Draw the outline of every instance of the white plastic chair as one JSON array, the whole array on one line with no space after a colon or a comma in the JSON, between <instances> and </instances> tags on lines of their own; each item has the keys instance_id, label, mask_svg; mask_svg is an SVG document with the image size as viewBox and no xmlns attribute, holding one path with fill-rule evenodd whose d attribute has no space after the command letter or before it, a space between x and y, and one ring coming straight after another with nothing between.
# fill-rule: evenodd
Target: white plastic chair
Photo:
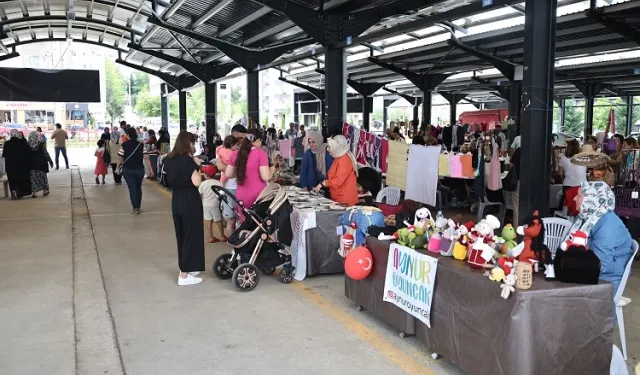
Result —
<instances>
[{"instance_id":1,"label":"white plastic chair","mask_svg":"<svg viewBox=\"0 0 640 375\"><path fill-rule=\"evenodd\" d=\"M397 187L385 187L377 194L376 198L376 202L381 203L385 203L384 200L386 197L386 204L394 206L399 204L401 195L401 190Z\"/></svg>"},{"instance_id":2,"label":"white plastic chair","mask_svg":"<svg viewBox=\"0 0 640 375\"><path fill-rule=\"evenodd\" d=\"M625 360L627 360L626 339L623 311L622 308L630 303L632 299L622 296L628 279L630 275L631 270L634 259L638 252L639 246L638 242L636 240L632 240L632 256L626 265L625 270L616 294L614 297L614 301L616 308L616 313L620 336L623 356Z\"/></svg>"},{"instance_id":3,"label":"white plastic chair","mask_svg":"<svg viewBox=\"0 0 640 375\"><path fill-rule=\"evenodd\" d=\"M571 221L562 218L554 217L547 217L542 219L545 229L545 237L544 244L548 247L552 254L555 254L556 250L560 247L561 243L566 239L570 231L573 224Z\"/></svg>"}]
</instances>

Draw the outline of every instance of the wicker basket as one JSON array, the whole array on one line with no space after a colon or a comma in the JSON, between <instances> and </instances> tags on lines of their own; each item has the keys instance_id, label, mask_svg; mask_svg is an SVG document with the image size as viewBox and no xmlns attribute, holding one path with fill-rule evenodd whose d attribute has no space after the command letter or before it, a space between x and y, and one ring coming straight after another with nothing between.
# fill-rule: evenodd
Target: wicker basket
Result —
<instances>
[{"instance_id":1,"label":"wicker basket","mask_svg":"<svg viewBox=\"0 0 640 375\"><path fill-rule=\"evenodd\" d=\"M515 287L518 289L529 289L532 287L533 275L533 267L531 263L525 262L518 262L515 269L516 275L516 282Z\"/></svg>"}]
</instances>

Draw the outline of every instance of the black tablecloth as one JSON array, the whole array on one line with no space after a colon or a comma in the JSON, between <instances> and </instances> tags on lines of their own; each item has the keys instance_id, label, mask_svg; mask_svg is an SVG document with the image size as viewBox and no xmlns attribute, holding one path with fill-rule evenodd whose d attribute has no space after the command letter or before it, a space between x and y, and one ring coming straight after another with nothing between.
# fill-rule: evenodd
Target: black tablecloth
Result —
<instances>
[{"instance_id":1,"label":"black tablecloth","mask_svg":"<svg viewBox=\"0 0 640 375\"><path fill-rule=\"evenodd\" d=\"M598 285L579 285L545 281L541 275L536 275L532 288L528 290L516 290L507 301L501 298L499 285L485 277L482 271L472 269L464 262L440 256L431 313L431 329L418 320L414 321L417 338L432 351L439 354L469 374L476 375L601 375L609 373L612 349L613 313L613 292L611 284L604 282ZM389 242L368 238L367 244L374 258L374 269L367 279L358 282L345 277L345 295L370 311L381 319L399 330L410 330L411 325L407 320L414 318L389 303L382 302Z\"/></svg>"}]
</instances>

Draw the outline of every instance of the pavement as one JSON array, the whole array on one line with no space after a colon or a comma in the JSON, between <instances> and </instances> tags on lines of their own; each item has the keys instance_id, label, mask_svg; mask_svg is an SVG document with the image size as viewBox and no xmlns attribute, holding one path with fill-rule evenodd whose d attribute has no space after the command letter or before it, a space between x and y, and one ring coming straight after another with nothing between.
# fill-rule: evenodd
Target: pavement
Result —
<instances>
[{"instance_id":1,"label":"pavement","mask_svg":"<svg viewBox=\"0 0 640 375\"><path fill-rule=\"evenodd\" d=\"M239 293L229 282L215 278L210 269L203 274L204 282L198 286L180 287L176 284L178 273L173 225L170 210L170 193L158 184L144 181L142 215L131 215L126 186L115 186L110 175L106 185L96 185L92 174L95 160L91 149L69 150L72 169L53 171L49 175L51 193L48 197L26 198L20 201L0 200L0 338L0 374L12 375L49 374L169 375L178 374L346 374L420 374L425 375L464 374L444 359L433 360L430 351L412 337L401 338L398 333L366 312L358 312L355 305L344 296L344 275L315 276L289 285L280 284L275 276L263 276L258 287L250 293ZM640 270L636 264L625 294L634 301L625 309L630 370L640 357ZM225 244L207 244L206 255L208 266L219 255L229 251ZM620 341L616 332L614 342Z\"/></svg>"}]
</instances>

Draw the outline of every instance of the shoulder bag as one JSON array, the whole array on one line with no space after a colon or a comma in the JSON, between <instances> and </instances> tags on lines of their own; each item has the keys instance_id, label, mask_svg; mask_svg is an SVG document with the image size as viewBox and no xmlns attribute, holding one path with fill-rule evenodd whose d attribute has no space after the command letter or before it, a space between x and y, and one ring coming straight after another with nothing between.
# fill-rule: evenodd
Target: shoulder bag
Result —
<instances>
[{"instance_id":1,"label":"shoulder bag","mask_svg":"<svg viewBox=\"0 0 640 375\"><path fill-rule=\"evenodd\" d=\"M115 173L122 175L123 169L124 164L134 155L139 148L142 143L140 142L138 142L138 144L134 150L120 165L116 170Z\"/></svg>"}]
</instances>

